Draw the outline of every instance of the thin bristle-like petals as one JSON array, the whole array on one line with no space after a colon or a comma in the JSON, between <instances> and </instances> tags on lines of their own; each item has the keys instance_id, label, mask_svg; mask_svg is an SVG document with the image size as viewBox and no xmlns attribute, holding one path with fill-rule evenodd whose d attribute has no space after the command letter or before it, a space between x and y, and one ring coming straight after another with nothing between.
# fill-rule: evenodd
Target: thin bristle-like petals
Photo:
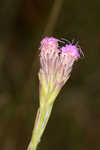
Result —
<instances>
[{"instance_id":1,"label":"thin bristle-like petals","mask_svg":"<svg viewBox=\"0 0 100 150\"><path fill-rule=\"evenodd\" d=\"M72 68L73 65L76 60L80 58L79 49L76 45L72 45L71 43L65 45L60 48L59 47L58 43L59 41L58 39L51 37L46 37L41 41L40 52L40 61L42 73L44 72L44 75L46 79L47 85L47 87L50 87L50 89L57 87L61 88L65 83L68 79L70 75ZM39 73L39 76L41 76L41 70ZM51 84L53 85L50 85Z\"/></svg>"}]
</instances>

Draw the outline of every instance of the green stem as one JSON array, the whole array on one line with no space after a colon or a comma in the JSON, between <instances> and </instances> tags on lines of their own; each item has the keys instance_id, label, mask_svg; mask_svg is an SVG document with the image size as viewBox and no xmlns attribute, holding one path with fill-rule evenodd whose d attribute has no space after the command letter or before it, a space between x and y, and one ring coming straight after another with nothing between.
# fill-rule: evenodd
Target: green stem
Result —
<instances>
[{"instance_id":1,"label":"green stem","mask_svg":"<svg viewBox=\"0 0 100 150\"><path fill-rule=\"evenodd\" d=\"M46 126L51 113L52 107L54 105L46 105L41 109L40 107L38 110L36 118L34 127L31 140L30 142L27 150L36 150L37 148L37 146L40 141L42 135L44 131Z\"/></svg>"}]
</instances>

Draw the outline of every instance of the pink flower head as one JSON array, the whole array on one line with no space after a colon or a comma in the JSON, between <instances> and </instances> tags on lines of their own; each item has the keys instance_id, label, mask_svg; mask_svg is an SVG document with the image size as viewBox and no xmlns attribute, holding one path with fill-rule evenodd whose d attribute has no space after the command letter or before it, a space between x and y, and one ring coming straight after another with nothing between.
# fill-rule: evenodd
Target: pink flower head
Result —
<instances>
[{"instance_id":1,"label":"pink flower head","mask_svg":"<svg viewBox=\"0 0 100 150\"><path fill-rule=\"evenodd\" d=\"M76 46L71 44L67 44L61 48L61 50L62 52L67 54L74 58L78 59L79 57L80 59L79 48Z\"/></svg>"},{"instance_id":2,"label":"pink flower head","mask_svg":"<svg viewBox=\"0 0 100 150\"><path fill-rule=\"evenodd\" d=\"M41 41L41 45L40 50L41 48L41 54L43 52L44 53L53 52L51 51L56 51L58 47L58 40L55 38L51 37L47 37L45 38Z\"/></svg>"},{"instance_id":3,"label":"pink flower head","mask_svg":"<svg viewBox=\"0 0 100 150\"><path fill-rule=\"evenodd\" d=\"M79 49L76 45L68 44L60 48L58 44L58 39L51 37L46 37L41 41L40 52L40 60L41 68L39 73L39 77L41 84L42 85L44 81L43 81L45 78L45 85L50 88L51 87L52 87L51 89L53 90L57 87L61 88L65 83L68 79L70 75L72 68L73 65L75 61L79 58L80 58ZM52 86L49 85L53 84L52 85Z\"/></svg>"},{"instance_id":4,"label":"pink flower head","mask_svg":"<svg viewBox=\"0 0 100 150\"><path fill-rule=\"evenodd\" d=\"M51 46L49 45L53 46L58 45L58 42L57 44L58 40L52 37L49 38L47 37L45 38L41 41L41 46L45 46L43 45L47 46Z\"/></svg>"}]
</instances>

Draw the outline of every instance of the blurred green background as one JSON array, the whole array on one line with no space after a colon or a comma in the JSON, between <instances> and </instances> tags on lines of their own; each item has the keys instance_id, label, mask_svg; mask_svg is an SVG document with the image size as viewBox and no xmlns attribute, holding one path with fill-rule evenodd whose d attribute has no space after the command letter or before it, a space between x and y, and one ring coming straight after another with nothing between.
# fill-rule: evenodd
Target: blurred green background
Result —
<instances>
[{"instance_id":1,"label":"blurred green background","mask_svg":"<svg viewBox=\"0 0 100 150\"><path fill-rule=\"evenodd\" d=\"M37 109L39 104L38 89L38 78L37 74L39 69L39 48L41 39L45 36L53 36L59 39L63 37L65 39L78 41L84 53L85 57L75 64L73 70L71 77L60 93L56 100L47 128L38 147L38 150L87 150L100 150L100 1L98 0L93 1L91 0L19 0L0 0L0 150L26 150L30 139Z\"/></svg>"}]
</instances>

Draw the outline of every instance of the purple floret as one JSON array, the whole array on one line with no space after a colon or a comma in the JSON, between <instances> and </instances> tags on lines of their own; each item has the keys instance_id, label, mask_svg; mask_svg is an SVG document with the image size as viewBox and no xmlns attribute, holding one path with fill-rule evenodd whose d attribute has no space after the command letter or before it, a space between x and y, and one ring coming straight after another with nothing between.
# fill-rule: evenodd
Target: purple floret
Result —
<instances>
[{"instance_id":1,"label":"purple floret","mask_svg":"<svg viewBox=\"0 0 100 150\"><path fill-rule=\"evenodd\" d=\"M51 37L48 37L44 38L41 42L41 46L48 45L54 46L58 46L58 40L55 38Z\"/></svg>"},{"instance_id":2,"label":"purple floret","mask_svg":"<svg viewBox=\"0 0 100 150\"><path fill-rule=\"evenodd\" d=\"M80 56L79 52L79 48L74 45L70 44L66 44L65 46L61 48L61 51L65 53L67 53L71 55L73 57L79 58Z\"/></svg>"}]
</instances>

